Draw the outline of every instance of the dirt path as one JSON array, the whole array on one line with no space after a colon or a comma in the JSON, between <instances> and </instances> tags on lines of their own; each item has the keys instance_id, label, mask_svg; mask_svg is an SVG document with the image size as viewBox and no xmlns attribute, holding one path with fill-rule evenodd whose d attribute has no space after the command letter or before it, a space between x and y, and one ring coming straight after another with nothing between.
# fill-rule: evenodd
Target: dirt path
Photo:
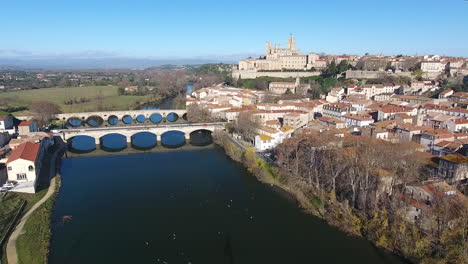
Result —
<instances>
[{"instance_id":1,"label":"dirt path","mask_svg":"<svg viewBox=\"0 0 468 264\"><path fill-rule=\"evenodd\" d=\"M56 185L56 179L55 177L51 180L49 188L47 192L44 197L40 200L21 218L20 223L16 227L9 239L7 244L6 251L7 259L9 264L15 264L19 263L18 258L16 247L16 242L19 236L22 233L24 225L32 213L52 196L55 191Z\"/></svg>"}]
</instances>

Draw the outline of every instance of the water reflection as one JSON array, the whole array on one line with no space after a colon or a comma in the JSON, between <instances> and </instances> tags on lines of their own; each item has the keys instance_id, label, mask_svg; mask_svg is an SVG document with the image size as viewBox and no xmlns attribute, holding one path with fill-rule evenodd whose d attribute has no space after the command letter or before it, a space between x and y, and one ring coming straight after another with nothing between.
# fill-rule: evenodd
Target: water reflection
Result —
<instances>
[{"instance_id":1,"label":"water reflection","mask_svg":"<svg viewBox=\"0 0 468 264\"><path fill-rule=\"evenodd\" d=\"M96 145L95 140L93 137L85 136L76 136L68 140L69 150L76 153L87 153L92 151L96 149Z\"/></svg>"},{"instance_id":2,"label":"water reflection","mask_svg":"<svg viewBox=\"0 0 468 264\"><path fill-rule=\"evenodd\" d=\"M98 127L102 125L104 121L102 118L103 117L97 116L90 116L86 121L87 124L92 127Z\"/></svg>"},{"instance_id":3,"label":"water reflection","mask_svg":"<svg viewBox=\"0 0 468 264\"><path fill-rule=\"evenodd\" d=\"M127 146L127 140L125 136L120 134L115 133L111 133L104 136L100 138L101 149L102 148L108 151L118 151L126 148Z\"/></svg>"},{"instance_id":4,"label":"water reflection","mask_svg":"<svg viewBox=\"0 0 468 264\"><path fill-rule=\"evenodd\" d=\"M155 113L150 116L150 121L156 124L160 123L161 122L163 118L161 114L157 113Z\"/></svg>"},{"instance_id":5,"label":"water reflection","mask_svg":"<svg viewBox=\"0 0 468 264\"><path fill-rule=\"evenodd\" d=\"M133 148L145 150L146 149L150 149L156 146L157 144L157 139L155 134L148 132L141 132L137 133L131 137L131 143Z\"/></svg>"},{"instance_id":6,"label":"water reflection","mask_svg":"<svg viewBox=\"0 0 468 264\"><path fill-rule=\"evenodd\" d=\"M207 130L196 130L190 134L190 141L191 145L198 146L205 146L210 144L214 142L213 141L211 134L211 131Z\"/></svg>"},{"instance_id":7,"label":"water reflection","mask_svg":"<svg viewBox=\"0 0 468 264\"><path fill-rule=\"evenodd\" d=\"M123 115L122 122L125 124L131 124L133 119L132 118L130 115L125 115L124 117Z\"/></svg>"},{"instance_id":8,"label":"water reflection","mask_svg":"<svg viewBox=\"0 0 468 264\"><path fill-rule=\"evenodd\" d=\"M161 136L161 145L162 145L169 148L174 148L179 147L185 145L185 133L178 131L170 131L163 133Z\"/></svg>"},{"instance_id":9,"label":"water reflection","mask_svg":"<svg viewBox=\"0 0 468 264\"><path fill-rule=\"evenodd\" d=\"M173 122L177 121L179 117L178 114L172 112L170 113L166 116L166 118L169 122Z\"/></svg>"},{"instance_id":10,"label":"water reflection","mask_svg":"<svg viewBox=\"0 0 468 264\"><path fill-rule=\"evenodd\" d=\"M79 118L75 117L71 117L67 122L70 126L75 127L81 126L82 122Z\"/></svg>"},{"instance_id":11,"label":"water reflection","mask_svg":"<svg viewBox=\"0 0 468 264\"><path fill-rule=\"evenodd\" d=\"M118 117L114 115L111 115L108 119L108 123L111 125L117 125L119 121Z\"/></svg>"},{"instance_id":12,"label":"water reflection","mask_svg":"<svg viewBox=\"0 0 468 264\"><path fill-rule=\"evenodd\" d=\"M146 119L144 115L141 114L136 117L137 122L142 123L144 123Z\"/></svg>"},{"instance_id":13,"label":"water reflection","mask_svg":"<svg viewBox=\"0 0 468 264\"><path fill-rule=\"evenodd\" d=\"M147 150L153 148L158 145L158 144L167 148L177 148L186 144L185 132L177 131L169 131L161 135L161 142L157 143L157 136L151 132L144 131L133 134L130 139L131 145L134 149L143 150ZM97 142L102 150L113 152L120 151L128 147L127 137L123 135L115 133L110 133L100 138L99 142ZM96 149L96 142L94 138L87 136L77 136L68 140L69 146L69 150L74 153L85 153L93 151ZM190 133L190 144L194 146L207 146L213 143L211 132L207 130L198 130Z\"/></svg>"}]
</instances>

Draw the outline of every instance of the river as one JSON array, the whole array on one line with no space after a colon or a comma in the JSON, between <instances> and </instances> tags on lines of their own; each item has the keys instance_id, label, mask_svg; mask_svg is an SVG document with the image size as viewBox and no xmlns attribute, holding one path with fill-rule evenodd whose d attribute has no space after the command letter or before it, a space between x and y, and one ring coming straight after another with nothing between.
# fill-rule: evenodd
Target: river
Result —
<instances>
[{"instance_id":1,"label":"river","mask_svg":"<svg viewBox=\"0 0 468 264\"><path fill-rule=\"evenodd\" d=\"M62 185L53 210L51 249L49 259L50 264L95 263L199 263L205 264L246 263L403 263L399 258L374 247L364 239L349 236L326 224L320 219L305 213L298 207L296 202L280 191L258 181L238 163L231 160L217 147L213 146L197 150L186 150L128 155L73 158L64 159L61 166Z\"/></svg>"}]
</instances>

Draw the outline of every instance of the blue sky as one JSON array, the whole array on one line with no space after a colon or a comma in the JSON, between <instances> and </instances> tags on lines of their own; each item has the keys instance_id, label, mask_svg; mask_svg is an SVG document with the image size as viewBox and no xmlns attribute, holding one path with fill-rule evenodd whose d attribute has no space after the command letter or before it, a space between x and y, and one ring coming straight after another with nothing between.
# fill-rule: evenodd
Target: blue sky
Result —
<instances>
[{"instance_id":1,"label":"blue sky","mask_svg":"<svg viewBox=\"0 0 468 264\"><path fill-rule=\"evenodd\" d=\"M403 1L355 0L297 1L229 0L192 1L170 0L163 1L121 0L65 0L58 1L16 0L1 2L0 7L0 25L2 25L0 41L0 55L40 55L63 54L82 56L116 56L172 58L177 57L234 57L249 54L263 55L264 43L267 39L284 45L289 34L294 34L298 47L304 52L324 52L330 54L362 54L367 53L402 54L436 54L468 57L468 0L407 0Z\"/></svg>"}]
</instances>

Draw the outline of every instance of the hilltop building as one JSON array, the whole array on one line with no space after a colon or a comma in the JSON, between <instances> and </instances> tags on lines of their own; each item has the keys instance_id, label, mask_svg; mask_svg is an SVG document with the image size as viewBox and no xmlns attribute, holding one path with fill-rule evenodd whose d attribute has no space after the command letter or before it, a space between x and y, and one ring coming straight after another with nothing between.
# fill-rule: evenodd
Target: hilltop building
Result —
<instances>
[{"instance_id":1,"label":"hilltop building","mask_svg":"<svg viewBox=\"0 0 468 264\"><path fill-rule=\"evenodd\" d=\"M237 69L234 69L233 74L233 78L255 78L261 75L256 72L266 72L260 76L270 76L287 78L290 77L300 77L318 75L318 73L307 71L313 68L318 69L322 69L327 67L327 61L321 60L318 54L310 53L306 55L302 55L300 50L296 48L296 39L291 35L288 39L286 48L282 48L279 44L273 44L267 41L265 45L265 55L258 58L249 58L240 60Z\"/></svg>"}]
</instances>

